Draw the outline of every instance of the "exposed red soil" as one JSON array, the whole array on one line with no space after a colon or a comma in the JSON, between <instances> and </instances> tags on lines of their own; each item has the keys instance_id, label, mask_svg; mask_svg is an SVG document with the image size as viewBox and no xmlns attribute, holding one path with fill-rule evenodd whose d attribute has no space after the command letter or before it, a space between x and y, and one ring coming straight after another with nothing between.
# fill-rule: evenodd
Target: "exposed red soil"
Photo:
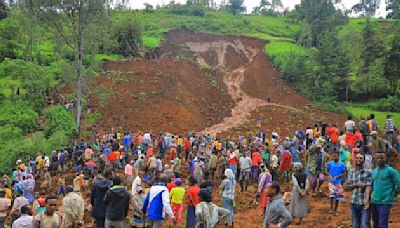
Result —
<instances>
[{"instance_id":1,"label":"exposed red soil","mask_svg":"<svg viewBox=\"0 0 400 228\"><path fill-rule=\"evenodd\" d=\"M147 130L177 132L198 131L209 125L220 122L224 116L228 115L234 102L226 92L218 73L205 71L188 60L180 61L167 57L159 61L145 60L138 61L134 60L119 62L105 62L103 68L105 72L89 84L95 91L91 99L96 111L102 114L101 124L99 126L99 131L107 131L113 126L136 130ZM99 99L107 94L105 102ZM96 87L102 88L97 91Z\"/></svg>"},{"instance_id":2,"label":"exposed red soil","mask_svg":"<svg viewBox=\"0 0 400 228\"><path fill-rule=\"evenodd\" d=\"M270 130L275 129L281 135L292 135L295 130L312 124L316 121L325 121L342 125L345 117L341 115L323 112L309 100L301 96L283 81L279 72L273 66L269 58L263 53L265 42L257 39L232 36L220 36L179 30L165 34L165 43L160 49L160 60L133 60L116 62L106 61L103 66L103 74L88 83L92 93L90 99L95 111L100 112L102 116L97 128L101 132L108 132L113 126L136 131L159 131L180 132L209 130L211 132L233 137L240 133L256 132L256 120L261 118L261 128ZM309 196L310 213L301 226L292 225L291 227L350 227L349 196L340 207L338 218L329 214L329 202L327 197L316 198ZM255 188L246 193L238 193L237 201L239 206L235 215L235 226L240 227L260 227L262 223L261 211L254 205ZM400 214L400 208L397 204L392 210L391 221ZM234 113L234 107L244 110ZM215 202L219 203L219 197L215 195ZM270 95L271 103L266 102ZM397 222L392 227L400 226Z\"/></svg>"}]
</instances>

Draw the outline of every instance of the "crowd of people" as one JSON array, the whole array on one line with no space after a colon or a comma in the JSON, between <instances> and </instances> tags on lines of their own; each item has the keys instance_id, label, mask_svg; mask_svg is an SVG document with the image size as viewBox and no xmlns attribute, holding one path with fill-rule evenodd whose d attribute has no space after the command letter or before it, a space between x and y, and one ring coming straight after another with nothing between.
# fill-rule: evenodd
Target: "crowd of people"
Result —
<instances>
[{"instance_id":1,"label":"crowd of people","mask_svg":"<svg viewBox=\"0 0 400 228\"><path fill-rule=\"evenodd\" d=\"M400 190L400 177L393 162L400 150L400 136L393 120L389 114L382 131L372 115L367 118L362 117L357 124L350 115L341 130L334 124L320 123L294 132L292 136L281 136L273 130L269 136L264 129L253 135L240 134L235 140L209 135L142 132L117 133L113 128L109 134L99 137L94 130L91 142L82 141L72 146L64 146L50 153L38 152L37 157L21 157L10 175L4 174L0 182L0 228L9 223L13 228L26 227L83 227L88 213L93 218L95 227L123 227L128 224L133 227L162 227L166 224L179 226L212 228L219 224L234 226L237 197L242 192L253 192L263 218L263 227L286 227L292 223L301 224L308 213L308 197L330 197L330 214L338 215L340 202L345 199L345 190L350 191L351 213L353 227L388 227L391 206ZM322 186L327 179L329 192L324 193ZM221 199L214 203L217 193ZM290 192L284 192L289 186Z\"/></svg>"}]
</instances>

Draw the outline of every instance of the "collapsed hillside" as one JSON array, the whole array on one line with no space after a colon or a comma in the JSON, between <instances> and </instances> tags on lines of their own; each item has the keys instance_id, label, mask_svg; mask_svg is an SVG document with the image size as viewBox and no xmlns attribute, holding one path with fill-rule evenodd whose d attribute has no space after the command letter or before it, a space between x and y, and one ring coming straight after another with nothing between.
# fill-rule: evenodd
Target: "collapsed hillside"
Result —
<instances>
[{"instance_id":1,"label":"collapsed hillside","mask_svg":"<svg viewBox=\"0 0 400 228\"><path fill-rule=\"evenodd\" d=\"M220 36L183 30L176 30L165 34L165 43L160 47L156 60L148 60L106 61L103 65L103 73L94 80L89 82L92 93L90 99L95 111L100 112L102 117L100 131L106 131L114 127L119 127L123 129L160 131L183 132L191 131L226 135L235 134L239 131L248 131L255 129L258 118L262 128L275 129L285 134L307 124L322 120L332 122L340 121L344 118L339 115L324 113L313 105L311 101L299 95L281 79L281 75L273 66L270 60L263 52L266 42L258 39L234 36Z\"/></svg>"}]
</instances>

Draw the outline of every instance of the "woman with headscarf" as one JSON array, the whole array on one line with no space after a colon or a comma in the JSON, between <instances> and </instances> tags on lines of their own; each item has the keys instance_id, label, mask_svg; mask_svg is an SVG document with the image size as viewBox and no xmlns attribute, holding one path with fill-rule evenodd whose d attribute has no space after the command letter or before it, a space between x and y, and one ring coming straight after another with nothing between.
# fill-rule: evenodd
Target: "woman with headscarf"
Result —
<instances>
[{"instance_id":1,"label":"woman with headscarf","mask_svg":"<svg viewBox=\"0 0 400 228\"><path fill-rule=\"evenodd\" d=\"M258 207L263 209L263 215L264 216L266 210L265 210L268 203L267 189L267 185L272 181L271 175L269 172L269 171L265 165L261 165L260 167L261 173L259 176L258 182L259 182L256 198L259 202Z\"/></svg>"},{"instance_id":2,"label":"woman with headscarf","mask_svg":"<svg viewBox=\"0 0 400 228\"><path fill-rule=\"evenodd\" d=\"M233 207L235 195L235 186L236 184L235 177L231 169L226 169L224 173L225 179L221 182L220 189L222 192L222 207L228 209L230 212L229 224L233 226L234 218L234 212Z\"/></svg>"},{"instance_id":3,"label":"woman with headscarf","mask_svg":"<svg viewBox=\"0 0 400 228\"><path fill-rule=\"evenodd\" d=\"M35 185L35 181L34 178L32 174L28 174L27 176L28 180L27 178L24 182L25 194L25 196L31 204L34 200Z\"/></svg>"},{"instance_id":4,"label":"woman with headscarf","mask_svg":"<svg viewBox=\"0 0 400 228\"><path fill-rule=\"evenodd\" d=\"M212 203L212 197L210 192L206 189L202 189L199 193L200 203L197 205L195 209L195 213L197 218L197 222L196 227L201 228L214 228L219 223L226 224L229 218L230 212L230 211L224 208L219 207L216 205Z\"/></svg>"},{"instance_id":5,"label":"woman with headscarf","mask_svg":"<svg viewBox=\"0 0 400 228\"><path fill-rule=\"evenodd\" d=\"M308 209L307 200L306 194L309 187L309 181L302 165L297 165L299 166L295 167L297 169L292 178L293 182L293 187L291 197L290 212L294 219L295 218L299 218L299 221L295 224L299 224L303 221L302 220L307 214Z\"/></svg>"}]
</instances>

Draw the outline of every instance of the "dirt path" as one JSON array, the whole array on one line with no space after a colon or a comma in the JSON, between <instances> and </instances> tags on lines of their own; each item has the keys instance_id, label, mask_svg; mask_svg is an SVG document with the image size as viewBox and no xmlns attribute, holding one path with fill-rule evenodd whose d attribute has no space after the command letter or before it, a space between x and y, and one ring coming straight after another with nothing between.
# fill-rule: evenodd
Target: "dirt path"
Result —
<instances>
[{"instance_id":1,"label":"dirt path","mask_svg":"<svg viewBox=\"0 0 400 228\"><path fill-rule=\"evenodd\" d=\"M294 111L301 112L301 110L292 107L274 103L269 103L262 99L251 97L241 89L241 86L244 81L244 73L247 67L251 66L253 63L253 58L259 54L261 50L244 46L240 40L235 40L231 42L220 40L219 41L209 42L186 42L186 44L192 52L196 53L197 62L201 65L205 65L206 62L202 55L210 51L215 51L217 55L217 67L233 67L227 65L226 56L228 52L227 49L232 48L238 55L242 54L245 58L247 64L238 67L232 71L224 75L223 81L226 84L228 93L235 102L235 106L231 110L231 116L225 118L219 123L205 129L200 132L203 133L209 133L213 135L226 131L232 128L237 127L247 122L250 116L252 111L264 106L275 106L285 108Z\"/></svg>"}]
</instances>

